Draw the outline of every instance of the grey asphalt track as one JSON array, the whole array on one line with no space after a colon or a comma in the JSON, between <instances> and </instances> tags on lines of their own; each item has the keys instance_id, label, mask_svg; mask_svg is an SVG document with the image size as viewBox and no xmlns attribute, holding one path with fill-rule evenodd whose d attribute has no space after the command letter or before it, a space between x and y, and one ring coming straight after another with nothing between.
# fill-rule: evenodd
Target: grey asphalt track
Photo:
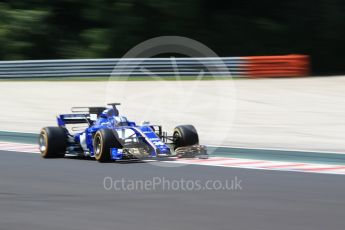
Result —
<instances>
[{"instance_id":1,"label":"grey asphalt track","mask_svg":"<svg viewBox=\"0 0 345 230\"><path fill-rule=\"evenodd\" d=\"M92 160L62 159L43 160L38 154L8 152L0 151L0 229L84 229L114 229L129 230L138 229L142 230L183 229L227 229L245 230L252 229L258 230L307 229L345 229L345 177L337 175L313 174L290 172L267 171L201 166L163 167L149 163L135 163L125 164L115 163L101 164ZM103 188L103 179L108 176L114 179L139 180L151 180L156 176L170 181L183 179L188 180L231 180L237 177L241 182L242 190L230 191L164 191L160 190L150 191L108 191Z\"/></svg>"}]
</instances>

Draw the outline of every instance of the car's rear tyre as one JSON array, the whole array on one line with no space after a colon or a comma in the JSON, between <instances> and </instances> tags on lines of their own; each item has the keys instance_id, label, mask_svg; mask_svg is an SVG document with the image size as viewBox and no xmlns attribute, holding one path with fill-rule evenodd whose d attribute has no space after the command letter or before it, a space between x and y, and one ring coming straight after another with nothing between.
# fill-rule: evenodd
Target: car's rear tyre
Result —
<instances>
[{"instance_id":1,"label":"car's rear tyre","mask_svg":"<svg viewBox=\"0 0 345 230\"><path fill-rule=\"evenodd\" d=\"M46 127L41 130L39 137L39 149L43 158L53 158L64 157L66 151L67 143L67 135L66 130L60 127Z\"/></svg>"},{"instance_id":2,"label":"car's rear tyre","mask_svg":"<svg viewBox=\"0 0 345 230\"><path fill-rule=\"evenodd\" d=\"M94 155L96 160L103 163L111 161L111 153L110 149L113 148L122 148L122 146L120 143L116 134L113 130L107 129L102 129L98 131L95 133L93 140Z\"/></svg>"},{"instance_id":3,"label":"car's rear tyre","mask_svg":"<svg viewBox=\"0 0 345 230\"><path fill-rule=\"evenodd\" d=\"M173 134L174 146L175 150L176 148L188 146L195 145L199 144L199 139L198 134L194 126L192 125L183 125L175 127Z\"/></svg>"}]
</instances>

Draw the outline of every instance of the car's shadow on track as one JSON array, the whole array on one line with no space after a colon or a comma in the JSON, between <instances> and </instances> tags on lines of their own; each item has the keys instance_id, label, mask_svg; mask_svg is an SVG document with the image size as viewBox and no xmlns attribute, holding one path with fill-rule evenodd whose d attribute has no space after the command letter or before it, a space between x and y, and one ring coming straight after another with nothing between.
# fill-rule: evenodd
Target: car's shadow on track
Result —
<instances>
[{"instance_id":1,"label":"car's shadow on track","mask_svg":"<svg viewBox=\"0 0 345 230\"><path fill-rule=\"evenodd\" d=\"M160 158L156 158L152 159L153 158L143 159L139 159L121 160L113 160L109 162L105 162L102 164L136 164L140 163L140 164L144 163L157 162L172 162L176 161L176 158L169 158L164 157ZM96 159L91 157L73 156L65 156L64 159L78 160L83 161L92 161L97 162L97 160Z\"/></svg>"},{"instance_id":2,"label":"car's shadow on track","mask_svg":"<svg viewBox=\"0 0 345 230\"><path fill-rule=\"evenodd\" d=\"M143 160L137 159L133 159L131 160L113 160L108 162L104 162L101 164L131 164L146 163L150 163L148 162ZM96 162L98 161L94 158L90 157L86 157L70 156L65 156L64 159L78 160L83 161L92 161Z\"/></svg>"}]
</instances>

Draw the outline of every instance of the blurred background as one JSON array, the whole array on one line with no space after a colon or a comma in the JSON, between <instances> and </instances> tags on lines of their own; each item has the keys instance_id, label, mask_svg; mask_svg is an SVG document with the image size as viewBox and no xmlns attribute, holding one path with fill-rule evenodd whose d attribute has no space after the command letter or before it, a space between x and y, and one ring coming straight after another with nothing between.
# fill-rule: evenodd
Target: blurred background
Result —
<instances>
[{"instance_id":1,"label":"blurred background","mask_svg":"<svg viewBox=\"0 0 345 230\"><path fill-rule=\"evenodd\" d=\"M144 40L158 36L169 35L185 36L199 41L211 48L220 56L270 55L298 53L310 55L313 63L312 69L314 74L334 74L345 73L343 53L345 53L345 1L339 0L291 0L287 1L265 0L258 1L252 0L241 1L225 0L220 1L210 0L103 0L9 0L0 2L0 60L43 59L78 58L113 58L120 57L131 48Z\"/></svg>"}]
</instances>

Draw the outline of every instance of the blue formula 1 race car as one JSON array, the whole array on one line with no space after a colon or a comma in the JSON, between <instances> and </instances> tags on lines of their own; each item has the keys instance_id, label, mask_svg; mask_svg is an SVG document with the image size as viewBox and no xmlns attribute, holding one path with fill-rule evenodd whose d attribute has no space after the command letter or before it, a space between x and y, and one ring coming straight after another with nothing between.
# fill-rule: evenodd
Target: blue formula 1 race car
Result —
<instances>
[{"instance_id":1,"label":"blue formula 1 race car","mask_svg":"<svg viewBox=\"0 0 345 230\"><path fill-rule=\"evenodd\" d=\"M180 157L190 157L207 158L207 151L205 146L199 145L199 139L198 134L194 126L190 125L182 125L175 128L171 136L166 132L162 131L162 126L158 125L153 125L148 122L139 125L123 116L120 116L117 107L120 103L112 103L104 107L72 107L72 114L62 114L57 117L58 127L46 127L41 130L39 137L39 149L43 158L52 158L63 157L67 154L82 157L93 157L100 162L108 162L114 160L125 160L175 156Z\"/></svg>"}]
</instances>

